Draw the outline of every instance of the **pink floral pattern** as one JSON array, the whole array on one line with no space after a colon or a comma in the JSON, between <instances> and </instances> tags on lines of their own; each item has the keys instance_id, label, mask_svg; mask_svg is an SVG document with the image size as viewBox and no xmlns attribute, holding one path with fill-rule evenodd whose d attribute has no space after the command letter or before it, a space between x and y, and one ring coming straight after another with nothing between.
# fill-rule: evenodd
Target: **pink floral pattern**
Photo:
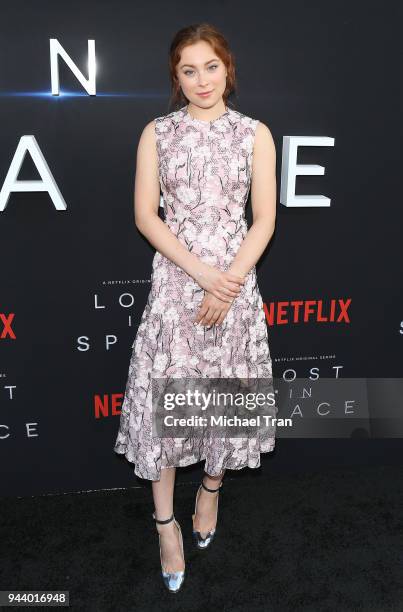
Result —
<instances>
[{"instance_id":1,"label":"pink floral pattern","mask_svg":"<svg viewBox=\"0 0 403 612\"><path fill-rule=\"evenodd\" d=\"M259 377L272 378L272 365L262 298L258 287L255 266L249 273L240 294L234 301L223 323L218 326L194 326L193 322L205 291L185 272L157 251L153 260L150 292L133 344L118 433L114 449L134 464L134 472L139 477L155 481L160 479L161 469L172 466L181 467L205 460L204 470L211 475L218 475L225 469L256 468L260 466L260 453L271 452L275 445L275 436L263 434L254 438L154 438L152 430L151 381L152 377ZM164 205L165 222L180 241L203 261L224 270L228 269L248 230L244 212L250 188L254 137L258 121L228 107L220 117L211 122L194 119L185 107L155 119L155 130L160 182Z\"/></svg>"}]
</instances>

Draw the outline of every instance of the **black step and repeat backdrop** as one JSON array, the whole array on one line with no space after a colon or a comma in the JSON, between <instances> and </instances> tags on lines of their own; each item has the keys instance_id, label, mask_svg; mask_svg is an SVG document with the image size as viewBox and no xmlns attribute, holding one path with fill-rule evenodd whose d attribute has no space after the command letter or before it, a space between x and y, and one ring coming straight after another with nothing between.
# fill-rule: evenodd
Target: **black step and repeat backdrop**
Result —
<instances>
[{"instance_id":1,"label":"black step and repeat backdrop","mask_svg":"<svg viewBox=\"0 0 403 612\"><path fill-rule=\"evenodd\" d=\"M278 209L275 235L257 268L267 322L275 377L281 380L355 379L384 381L385 394L378 392L377 421L363 421L345 429L278 431L278 443L274 455L261 458L268 470L319 468L324 465L401 462L403 444L393 420L381 425L388 380L402 376L403 312L401 231L403 219L400 194L400 80L398 3L340 2L277 3L220 1L188 2L49 2L3 4L0 28L0 103L1 107L0 200L1 297L0 302L0 438L2 495L26 495L142 485L131 465L113 451L133 340L149 292L153 249L134 226L133 196L136 150L140 133L148 121L169 111L168 49L173 33L187 24L208 21L219 27L229 39L237 61L238 92L230 99L235 108L269 125L277 148ZM193 478L201 464L184 469L181 478ZM294 416L297 426L305 416L300 405ZM250 201L246 213L251 224Z\"/></svg>"}]
</instances>

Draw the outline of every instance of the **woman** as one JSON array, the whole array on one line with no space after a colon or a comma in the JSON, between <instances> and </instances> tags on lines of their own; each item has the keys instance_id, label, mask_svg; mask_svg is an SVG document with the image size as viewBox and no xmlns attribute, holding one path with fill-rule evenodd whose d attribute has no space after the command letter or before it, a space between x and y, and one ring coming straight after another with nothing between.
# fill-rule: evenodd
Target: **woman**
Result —
<instances>
[{"instance_id":1,"label":"woman","mask_svg":"<svg viewBox=\"0 0 403 612\"><path fill-rule=\"evenodd\" d=\"M260 464L260 453L273 451L275 443L274 432L253 438L154 438L152 430L151 379L155 377L221 377L225 378L246 377L272 378L272 366L262 300L256 280L255 266L274 233L276 200L275 147L267 125L227 106L228 95L235 89L234 58L223 35L208 23L183 28L174 37L170 51L170 68L173 97L177 109L150 122L144 129L138 146L135 187L135 224L156 249L152 269L151 288L134 343L115 450L134 463L136 476L151 480L163 580L169 592L177 592L183 584L185 573L182 532L173 514L173 496L176 468L205 460L205 476L196 494L193 530L194 541L201 550L209 546L216 531L219 492L226 469L257 468ZM253 223L249 230L243 213L251 185ZM165 221L158 216L160 187L163 193Z\"/></svg>"}]
</instances>

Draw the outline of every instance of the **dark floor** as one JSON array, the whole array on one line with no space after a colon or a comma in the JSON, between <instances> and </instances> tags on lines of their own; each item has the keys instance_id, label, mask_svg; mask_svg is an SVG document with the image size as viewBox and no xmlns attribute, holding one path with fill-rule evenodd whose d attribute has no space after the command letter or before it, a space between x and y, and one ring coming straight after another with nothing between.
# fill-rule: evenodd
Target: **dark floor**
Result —
<instances>
[{"instance_id":1,"label":"dark floor","mask_svg":"<svg viewBox=\"0 0 403 612\"><path fill-rule=\"evenodd\" d=\"M191 537L191 519L198 482L181 484L178 476L175 497L175 515L183 528L187 575L180 593L169 594L162 584L157 533L151 514L153 510L151 488L20 498L2 499L0 589L70 590L70 609L90 611L168 610L199 611L288 611L292 612L403 611L403 467L330 468L324 472L289 475L273 475L268 478L232 478L229 471L220 494L219 515L216 538L209 550L199 551L193 548Z\"/></svg>"}]
</instances>

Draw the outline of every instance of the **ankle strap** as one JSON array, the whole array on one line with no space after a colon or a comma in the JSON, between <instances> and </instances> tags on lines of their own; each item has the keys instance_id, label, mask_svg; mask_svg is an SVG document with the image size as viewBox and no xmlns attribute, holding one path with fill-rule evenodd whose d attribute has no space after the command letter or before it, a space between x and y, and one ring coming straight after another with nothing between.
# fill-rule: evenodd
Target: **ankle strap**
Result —
<instances>
[{"instance_id":1,"label":"ankle strap","mask_svg":"<svg viewBox=\"0 0 403 612\"><path fill-rule=\"evenodd\" d=\"M222 481L217 489L211 489L207 487L206 486L202 480L201 483L201 484L203 488L207 491L211 492L215 492L219 490L222 487L223 483Z\"/></svg>"},{"instance_id":2,"label":"ankle strap","mask_svg":"<svg viewBox=\"0 0 403 612\"><path fill-rule=\"evenodd\" d=\"M169 518L164 520L160 520L156 519L155 514L155 512L154 511L152 515L156 523L161 524L166 524L170 522L174 519L174 514Z\"/></svg>"}]
</instances>

